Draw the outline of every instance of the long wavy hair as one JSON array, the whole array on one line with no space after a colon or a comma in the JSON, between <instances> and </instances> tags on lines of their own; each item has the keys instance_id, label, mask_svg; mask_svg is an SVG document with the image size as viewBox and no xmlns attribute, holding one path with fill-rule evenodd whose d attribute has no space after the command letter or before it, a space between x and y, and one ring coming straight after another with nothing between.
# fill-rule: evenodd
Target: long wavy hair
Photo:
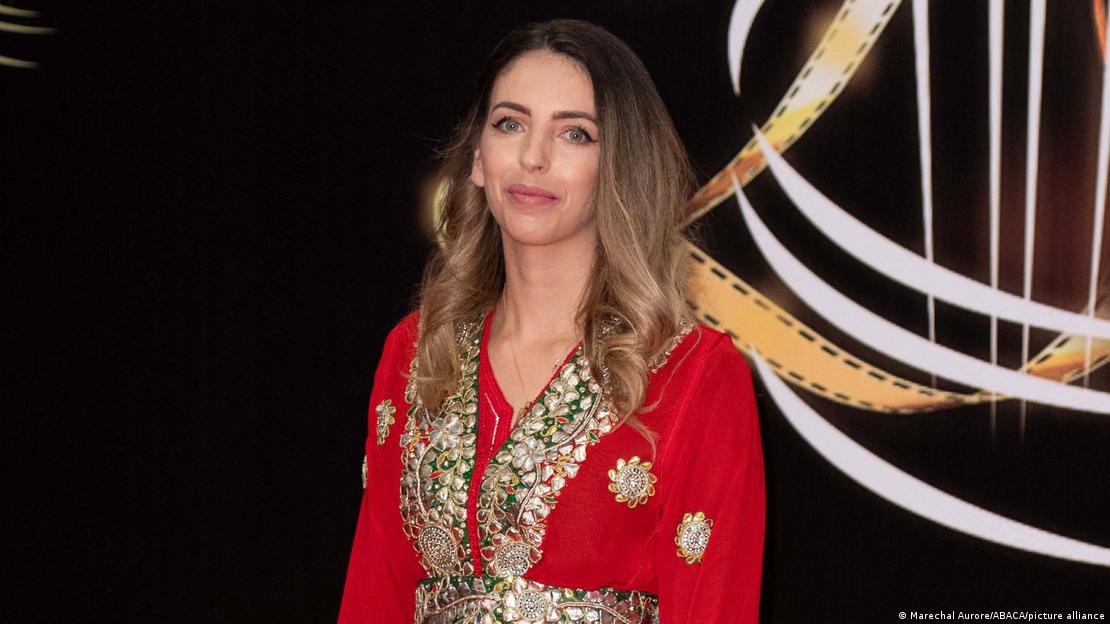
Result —
<instances>
[{"instance_id":1,"label":"long wavy hair","mask_svg":"<svg viewBox=\"0 0 1110 624\"><path fill-rule=\"evenodd\" d=\"M442 244L427 263L419 296L420 324L417 352L416 391L425 406L436 406L458 386L459 346L456 335L463 324L482 320L498 300L506 279L500 233L482 190L469 180L473 159L488 112L489 98L495 80L512 61L528 51L545 50L571 58L586 70L592 83L601 134L599 172L590 207L598 235L597 256L591 280L579 304L576 317L584 339L584 350L596 379L605 379L608 396L622 420L651 438L651 434L634 416L644 405L651 362L669 347L682 322L690 319L687 291L691 269L683 238L684 205L696 187L689 158L649 74L634 52L622 41L599 26L584 21L561 19L518 27L497 45L478 76L476 96L440 154L446 191L437 228Z\"/></svg>"}]
</instances>

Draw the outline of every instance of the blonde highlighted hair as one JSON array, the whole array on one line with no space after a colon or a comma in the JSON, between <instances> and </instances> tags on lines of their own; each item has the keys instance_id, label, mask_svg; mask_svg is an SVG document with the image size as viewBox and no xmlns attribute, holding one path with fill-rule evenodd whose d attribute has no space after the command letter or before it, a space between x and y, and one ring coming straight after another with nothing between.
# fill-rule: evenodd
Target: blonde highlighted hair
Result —
<instances>
[{"instance_id":1,"label":"blonde highlighted hair","mask_svg":"<svg viewBox=\"0 0 1110 624\"><path fill-rule=\"evenodd\" d=\"M482 320L501 295L505 277L500 230L487 205L484 192L469 180L472 162L488 112L490 92L498 75L520 54L542 49L571 58L586 70L592 83L601 134L599 172L592 199L598 239L596 265L577 312L587 357L597 380L607 376L607 390L614 409L626 423L652 438L635 416L644 406L651 361L669 347L682 322L690 319L687 290L691 261L685 250L681 229L686 202L694 189L694 176L686 151L646 69L629 47L605 29L584 21L562 19L524 26L510 33L498 44L479 75L476 96L441 155L447 190L437 231L443 243L427 263L419 296L420 320L416 390L424 406L437 406L458 384L459 346L455 334L463 324Z\"/></svg>"}]
</instances>

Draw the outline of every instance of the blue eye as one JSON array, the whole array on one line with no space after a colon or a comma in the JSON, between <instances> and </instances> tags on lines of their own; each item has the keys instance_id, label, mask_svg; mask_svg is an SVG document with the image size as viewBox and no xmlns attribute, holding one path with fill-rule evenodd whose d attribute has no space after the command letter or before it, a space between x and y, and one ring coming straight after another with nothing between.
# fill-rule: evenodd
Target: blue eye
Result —
<instances>
[{"instance_id":1,"label":"blue eye","mask_svg":"<svg viewBox=\"0 0 1110 624\"><path fill-rule=\"evenodd\" d=\"M593 138L585 128L579 126L570 129L565 133L569 140L576 143L591 143L596 141Z\"/></svg>"},{"instance_id":2,"label":"blue eye","mask_svg":"<svg viewBox=\"0 0 1110 624\"><path fill-rule=\"evenodd\" d=\"M514 133L520 131L521 125L516 119L507 116L502 118L492 125L494 128L505 132Z\"/></svg>"}]
</instances>

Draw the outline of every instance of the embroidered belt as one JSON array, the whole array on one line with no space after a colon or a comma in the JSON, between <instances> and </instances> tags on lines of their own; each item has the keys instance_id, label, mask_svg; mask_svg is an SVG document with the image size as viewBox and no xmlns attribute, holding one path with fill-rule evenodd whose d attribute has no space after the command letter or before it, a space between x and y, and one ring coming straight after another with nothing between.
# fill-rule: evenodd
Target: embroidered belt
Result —
<instances>
[{"instance_id":1,"label":"embroidered belt","mask_svg":"<svg viewBox=\"0 0 1110 624\"><path fill-rule=\"evenodd\" d=\"M655 595L637 591L620 591L609 588L589 591L548 586L521 578L508 578L493 576L442 576L423 579L417 587L415 617L416 624L527 624L580 622L591 624L658 624L658 601Z\"/></svg>"}]
</instances>

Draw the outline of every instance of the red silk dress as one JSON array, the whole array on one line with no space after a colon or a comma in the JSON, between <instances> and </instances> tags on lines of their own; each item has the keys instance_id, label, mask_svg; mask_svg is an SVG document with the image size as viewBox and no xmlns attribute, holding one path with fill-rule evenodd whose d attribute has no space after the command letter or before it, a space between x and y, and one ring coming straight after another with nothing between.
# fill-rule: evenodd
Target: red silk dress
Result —
<instances>
[{"instance_id":1,"label":"red silk dress","mask_svg":"<svg viewBox=\"0 0 1110 624\"><path fill-rule=\"evenodd\" d=\"M495 624L504 622L739 623L758 622L765 507L763 462L751 374L729 337L700 324L677 336L669 355L653 363L645 405L658 404L640 418L658 436L656 455L642 435L627 425L618 427L580 349L570 354L541 395L511 431L511 407L502 394L485 355L491 316L458 332L463 354L458 391L433 410L422 406L407 380L415 351L417 317L408 316L389 334L373 383L369 419L374 431L366 443L365 488L340 612L339 623Z\"/></svg>"}]
</instances>

